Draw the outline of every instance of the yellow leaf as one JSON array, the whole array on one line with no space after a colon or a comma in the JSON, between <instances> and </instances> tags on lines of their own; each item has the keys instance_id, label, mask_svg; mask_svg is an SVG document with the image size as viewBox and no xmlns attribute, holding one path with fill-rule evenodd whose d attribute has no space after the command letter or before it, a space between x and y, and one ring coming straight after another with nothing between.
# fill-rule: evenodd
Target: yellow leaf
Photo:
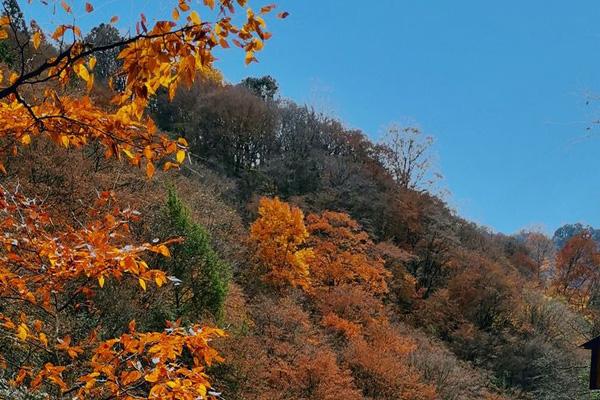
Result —
<instances>
[{"instance_id":1,"label":"yellow leaf","mask_svg":"<svg viewBox=\"0 0 600 400\"><path fill-rule=\"evenodd\" d=\"M150 178L154 175L155 171L155 168L152 162L147 162L146 167L146 174L148 178Z\"/></svg>"},{"instance_id":2,"label":"yellow leaf","mask_svg":"<svg viewBox=\"0 0 600 400\"><path fill-rule=\"evenodd\" d=\"M199 16L196 11L192 11L190 14L190 18L193 24L198 25L202 24L201 23L201 20Z\"/></svg>"},{"instance_id":3,"label":"yellow leaf","mask_svg":"<svg viewBox=\"0 0 600 400\"><path fill-rule=\"evenodd\" d=\"M131 159L133 159L135 157L132 152L127 149L123 149L123 151L127 156L128 157Z\"/></svg>"},{"instance_id":4,"label":"yellow leaf","mask_svg":"<svg viewBox=\"0 0 600 400\"><path fill-rule=\"evenodd\" d=\"M214 1L215 0L204 0L204 4L206 5L212 9L213 9L215 4Z\"/></svg>"},{"instance_id":5,"label":"yellow leaf","mask_svg":"<svg viewBox=\"0 0 600 400\"><path fill-rule=\"evenodd\" d=\"M38 49L41 43L41 35L40 31L36 31L33 35L32 39L33 45L35 49Z\"/></svg>"},{"instance_id":6,"label":"yellow leaf","mask_svg":"<svg viewBox=\"0 0 600 400\"><path fill-rule=\"evenodd\" d=\"M250 51L248 51L247 53L246 51L245 61L246 65L247 65L255 61L256 61L256 59L254 55L254 52Z\"/></svg>"},{"instance_id":7,"label":"yellow leaf","mask_svg":"<svg viewBox=\"0 0 600 400\"><path fill-rule=\"evenodd\" d=\"M145 292L146 290L146 285L145 281L141 278L139 278L139 281L138 279L140 285Z\"/></svg>"},{"instance_id":8,"label":"yellow leaf","mask_svg":"<svg viewBox=\"0 0 600 400\"><path fill-rule=\"evenodd\" d=\"M168 248L164 245L160 245L157 250L158 250L159 253L166 257L170 257L170 252Z\"/></svg>"},{"instance_id":9,"label":"yellow leaf","mask_svg":"<svg viewBox=\"0 0 600 400\"><path fill-rule=\"evenodd\" d=\"M179 150L176 155L177 162L180 164L185 160L185 151L181 150Z\"/></svg>"},{"instance_id":10,"label":"yellow leaf","mask_svg":"<svg viewBox=\"0 0 600 400\"><path fill-rule=\"evenodd\" d=\"M62 136L61 137L61 142L64 147L67 148L69 147L69 140L68 136L64 135Z\"/></svg>"},{"instance_id":11,"label":"yellow leaf","mask_svg":"<svg viewBox=\"0 0 600 400\"><path fill-rule=\"evenodd\" d=\"M98 282L101 288L103 288L104 284L105 281L103 276L102 275L98 277Z\"/></svg>"},{"instance_id":12,"label":"yellow leaf","mask_svg":"<svg viewBox=\"0 0 600 400\"><path fill-rule=\"evenodd\" d=\"M82 79L87 82L90 80L90 76L88 71L86 67L82 64L77 64L74 68L75 71L81 78Z\"/></svg>"},{"instance_id":13,"label":"yellow leaf","mask_svg":"<svg viewBox=\"0 0 600 400\"><path fill-rule=\"evenodd\" d=\"M25 341L28 335L29 328L28 330L28 328L25 324L21 323L18 328L17 332L17 336L20 340Z\"/></svg>"},{"instance_id":14,"label":"yellow leaf","mask_svg":"<svg viewBox=\"0 0 600 400\"><path fill-rule=\"evenodd\" d=\"M9 36L7 31L3 29L0 29L0 40L3 40L8 38Z\"/></svg>"},{"instance_id":15,"label":"yellow leaf","mask_svg":"<svg viewBox=\"0 0 600 400\"><path fill-rule=\"evenodd\" d=\"M21 138L21 143L25 145L29 145L31 142L31 138L29 134L24 134Z\"/></svg>"},{"instance_id":16,"label":"yellow leaf","mask_svg":"<svg viewBox=\"0 0 600 400\"><path fill-rule=\"evenodd\" d=\"M10 17L9 19L8 15L3 15L5 16L0 17L0 26L2 26L9 25L10 23Z\"/></svg>"},{"instance_id":17,"label":"yellow leaf","mask_svg":"<svg viewBox=\"0 0 600 400\"><path fill-rule=\"evenodd\" d=\"M92 70L94 69L97 61L95 57L93 56L89 59L88 63L89 69Z\"/></svg>"},{"instance_id":18,"label":"yellow leaf","mask_svg":"<svg viewBox=\"0 0 600 400\"><path fill-rule=\"evenodd\" d=\"M174 21L178 21L180 17L179 10L176 8L175 7L172 13L172 16L174 20Z\"/></svg>"}]
</instances>

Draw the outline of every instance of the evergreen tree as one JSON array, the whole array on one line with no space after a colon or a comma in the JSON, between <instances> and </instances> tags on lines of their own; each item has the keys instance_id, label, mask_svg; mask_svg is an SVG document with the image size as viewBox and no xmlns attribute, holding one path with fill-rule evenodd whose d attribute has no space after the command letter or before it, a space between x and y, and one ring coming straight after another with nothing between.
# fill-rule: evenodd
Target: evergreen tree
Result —
<instances>
[{"instance_id":1,"label":"evergreen tree","mask_svg":"<svg viewBox=\"0 0 600 400\"><path fill-rule=\"evenodd\" d=\"M11 36L4 40L0 41L0 63L4 63L12 67L15 67L17 56L18 47L16 42L15 33L20 39L19 40L26 42L28 41L28 32L23 14L16 0L2 0L2 9L1 14L10 17L11 28L12 26L16 32L14 32L10 29Z\"/></svg>"},{"instance_id":2,"label":"evergreen tree","mask_svg":"<svg viewBox=\"0 0 600 400\"><path fill-rule=\"evenodd\" d=\"M172 248L172 256L167 262L167 268L178 280L175 286L175 304L177 317L190 314L195 315L210 313L217 319L221 317L223 305L226 297L231 273L228 264L221 260L212 247L210 237L206 230L200 225L193 221L188 210L174 190L170 189L166 206L166 215L168 219L168 225L167 229L169 234L182 237L183 241Z\"/></svg>"}]
</instances>

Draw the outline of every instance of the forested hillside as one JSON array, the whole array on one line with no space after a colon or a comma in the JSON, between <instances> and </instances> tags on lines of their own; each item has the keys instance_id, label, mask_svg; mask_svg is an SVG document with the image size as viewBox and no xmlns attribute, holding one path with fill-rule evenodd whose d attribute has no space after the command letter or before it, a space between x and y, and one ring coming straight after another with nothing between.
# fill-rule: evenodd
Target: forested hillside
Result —
<instances>
[{"instance_id":1,"label":"forested hillside","mask_svg":"<svg viewBox=\"0 0 600 400\"><path fill-rule=\"evenodd\" d=\"M243 29L234 29L227 17L207 28L185 0L174 2L173 20L188 16L186 28L174 35L171 25L144 26L132 41L107 22L80 36L69 25L47 34L23 18L15 1L4 0L2 55L4 78L0 90L3 158L0 197L2 251L0 257L0 397L14 399L403 399L410 400L593 399L588 389L589 354L578 346L600 333L600 251L595 230L579 225L562 227L553 238L532 229L512 236L495 233L458 216L434 190L440 177L432 162L432 139L413 127L391 127L381 143L336 119L280 96L277 80L269 76L250 77L238 83L224 82L209 51L236 36L251 62L268 37L260 17L250 11ZM224 15L246 2L217 1ZM57 43L70 29L76 38L69 48Z\"/></svg>"}]
</instances>

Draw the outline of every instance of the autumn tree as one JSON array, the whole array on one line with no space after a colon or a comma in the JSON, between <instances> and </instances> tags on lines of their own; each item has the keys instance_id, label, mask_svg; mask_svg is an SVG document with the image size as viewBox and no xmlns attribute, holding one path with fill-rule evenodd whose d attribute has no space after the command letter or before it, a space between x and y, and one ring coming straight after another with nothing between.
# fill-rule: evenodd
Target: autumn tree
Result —
<instances>
[{"instance_id":1,"label":"autumn tree","mask_svg":"<svg viewBox=\"0 0 600 400\"><path fill-rule=\"evenodd\" d=\"M567 241L563 248L556 254L556 274L553 284L557 292L576 304L582 308L586 308L600 277L600 262L598 250L598 246L589 233L583 232Z\"/></svg>"},{"instance_id":2,"label":"autumn tree","mask_svg":"<svg viewBox=\"0 0 600 400\"><path fill-rule=\"evenodd\" d=\"M250 228L250 240L254 248L254 254L256 262L263 272L263 278L266 282L278 287L289 285L307 289L310 284L310 269L309 264L313 256L313 251L306 243L309 234L304 223L304 214L300 209L276 198L261 198L258 211L259 216Z\"/></svg>"},{"instance_id":3,"label":"autumn tree","mask_svg":"<svg viewBox=\"0 0 600 400\"><path fill-rule=\"evenodd\" d=\"M390 274L384 267L384 261L377 252L367 233L361 230L359 224L347 214L329 211L318 214L312 214L307 217L307 227L309 234L308 244L313 248L314 258L310 265L310 271L313 284L317 287L333 287L348 284L356 284L361 285L374 293L382 294L388 290L386 280Z\"/></svg>"}]
</instances>

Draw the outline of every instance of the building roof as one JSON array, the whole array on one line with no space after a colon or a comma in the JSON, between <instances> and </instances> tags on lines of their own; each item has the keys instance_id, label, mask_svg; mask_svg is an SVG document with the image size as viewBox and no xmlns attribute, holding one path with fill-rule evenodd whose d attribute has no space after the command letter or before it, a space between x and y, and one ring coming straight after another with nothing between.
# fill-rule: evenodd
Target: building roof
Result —
<instances>
[{"instance_id":1,"label":"building roof","mask_svg":"<svg viewBox=\"0 0 600 400\"><path fill-rule=\"evenodd\" d=\"M598 347L600 347L600 336L598 336L581 345L580 347L582 347L586 349L590 349Z\"/></svg>"}]
</instances>

